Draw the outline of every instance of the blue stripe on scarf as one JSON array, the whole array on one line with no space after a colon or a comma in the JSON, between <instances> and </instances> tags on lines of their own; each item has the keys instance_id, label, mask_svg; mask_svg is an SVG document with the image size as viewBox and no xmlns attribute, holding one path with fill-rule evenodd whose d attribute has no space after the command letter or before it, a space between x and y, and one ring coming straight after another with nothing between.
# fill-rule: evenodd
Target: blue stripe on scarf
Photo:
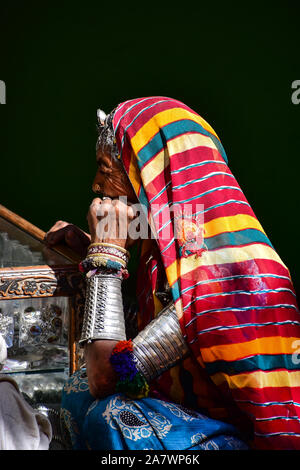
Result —
<instances>
[{"instance_id":1,"label":"blue stripe on scarf","mask_svg":"<svg viewBox=\"0 0 300 470\"><path fill-rule=\"evenodd\" d=\"M244 372L252 372L257 370L270 371L278 369L298 370L300 365L295 363L293 354L265 355L257 355L234 361L218 360L212 363L206 363L206 369L210 375L221 372L231 375L238 374Z\"/></svg>"},{"instance_id":2,"label":"blue stripe on scarf","mask_svg":"<svg viewBox=\"0 0 300 470\"><path fill-rule=\"evenodd\" d=\"M239 231L231 232L227 232L216 235L205 239L205 243L209 251L222 247L229 246L237 246L255 243L264 243L268 245L272 248L273 247L267 236L262 232L256 229L244 229Z\"/></svg>"},{"instance_id":3,"label":"blue stripe on scarf","mask_svg":"<svg viewBox=\"0 0 300 470\"><path fill-rule=\"evenodd\" d=\"M165 147L167 141L174 138L189 132L197 132L201 134L211 138L225 161L227 164L228 160L226 154L223 147L217 138L212 134L208 131L204 129L201 125L193 121L187 119L178 121L168 124L161 128L159 132L138 152L138 164L140 169L158 153Z\"/></svg>"}]
</instances>

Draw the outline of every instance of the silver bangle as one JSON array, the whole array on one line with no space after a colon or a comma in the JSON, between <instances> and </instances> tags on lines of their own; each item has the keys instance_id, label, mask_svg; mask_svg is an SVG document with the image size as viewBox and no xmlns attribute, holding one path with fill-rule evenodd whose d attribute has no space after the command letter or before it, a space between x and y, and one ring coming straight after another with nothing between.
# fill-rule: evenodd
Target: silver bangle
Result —
<instances>
[{"instance_id":1,"label":"silver bangle","mask_svg":"<svg viewBox=\"0 0 300 470\"><path fill-rule=\"evenodd\" d=\"M172 367L182 359L189 355L189 349L183 337L176 312L174 304L172 303L162 310L157 317L140 332L133 340L133 353L138 370L142 373L148 382L159 376L165 371Z\"/></svg>"},{"instance_id":2,"label":"silver bangle","mask_svg":"<svg viewBox=\"0 0 300 470\"><path fill-rule=\"evenodd\" d=\"M122 279L112 275L100 274L87 279L87 283L85 307L81 337L79 343L82 346L85 342L89 342L96 340L106 339L119 341L126 340L125 323L124 319L123 304L121 286Z\"/></svg>"}]
</instances>

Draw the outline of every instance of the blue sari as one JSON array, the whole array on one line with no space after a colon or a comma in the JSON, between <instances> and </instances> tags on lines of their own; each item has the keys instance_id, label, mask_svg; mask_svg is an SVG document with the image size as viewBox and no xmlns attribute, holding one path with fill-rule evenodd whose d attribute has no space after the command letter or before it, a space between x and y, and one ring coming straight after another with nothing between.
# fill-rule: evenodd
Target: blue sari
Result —
<instances>
[{"instance_id":1,"label":"blue sari","mask_svg":"<svg viewBox=\"0 0 300 470\"><path fill-rule=\"evenodd\" d=\"M245 450L249 448L242 441L238 432L232 425L209 418L202 414L179 405L154 398L145 398L138 400L132 400L121 394L117 394L101 399L95 399L89 392L87 377L84 368L71 376L64 386L62 398L61 416L70 434L73 449L80 450L218 450Z\"/></svg>"}]
</instances>

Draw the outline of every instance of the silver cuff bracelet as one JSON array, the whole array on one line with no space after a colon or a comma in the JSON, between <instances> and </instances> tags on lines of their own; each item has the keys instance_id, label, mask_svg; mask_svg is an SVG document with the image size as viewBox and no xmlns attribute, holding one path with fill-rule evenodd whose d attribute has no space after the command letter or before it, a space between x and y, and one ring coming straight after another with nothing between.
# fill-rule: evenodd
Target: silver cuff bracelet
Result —
<instances>
[{"instance_id":1,"label":"silver cuff bracelet","mask_svg":"<svg viewBox=\"0 0 300 470\"><path fill-rule=\"evenodd\" d=\"M173 302L163 309L156 318L139 333L133 340L133 353L138 370L142 373L148 382L159 376L165 371L169 369L182 359L189 355L189 349L183 337Z\"/></svg>"},{"instance_id":2,"label":"silver cuff bracelet","mask_svg":"<svg viewBox=\"0 0 300 470\"><path fill-rule=\"evenodd\" d=\"M108 339L117 341L126 340L125 326L121 285L122 279L112 275L100 274L87 279L87 283L85 307L81 337L79 342L81 346L84 342L90 342L94 340Z\"/></svg>"}]
</instances>

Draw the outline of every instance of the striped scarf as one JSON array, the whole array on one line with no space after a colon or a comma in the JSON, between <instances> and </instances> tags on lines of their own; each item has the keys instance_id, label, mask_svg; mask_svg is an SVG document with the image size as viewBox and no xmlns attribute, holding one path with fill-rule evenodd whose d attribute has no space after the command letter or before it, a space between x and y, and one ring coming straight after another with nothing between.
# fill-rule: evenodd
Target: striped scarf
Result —
<instances>
[{"instance_id":1,"label":"striped scarf","mask_svg":"<svg viewBox=\"0 0 300 470\"><path fill-rule=\"evenodd\" d=\"M244 416L253 427L252 444L255 449L300 449L300 369L297 352L300 346L300 321L295 294L288 270L274 249L227 164L227 157L218 136L209 124L193 110L179 101L165 97L148 97L126 101L116 108L113 123L117 142L123 164L157 240L144 240L140 260L138 290L140 305L139 328L143 328L163 307L155 293L167 279L177 311L182 331L192 353L190 357L161 377L156 384L167 397L187 405L203 408L214 418L226 419L226 410L233 420L234 413L228 410L236 410L239 423Z\"/></svg>"}]
</instances>

